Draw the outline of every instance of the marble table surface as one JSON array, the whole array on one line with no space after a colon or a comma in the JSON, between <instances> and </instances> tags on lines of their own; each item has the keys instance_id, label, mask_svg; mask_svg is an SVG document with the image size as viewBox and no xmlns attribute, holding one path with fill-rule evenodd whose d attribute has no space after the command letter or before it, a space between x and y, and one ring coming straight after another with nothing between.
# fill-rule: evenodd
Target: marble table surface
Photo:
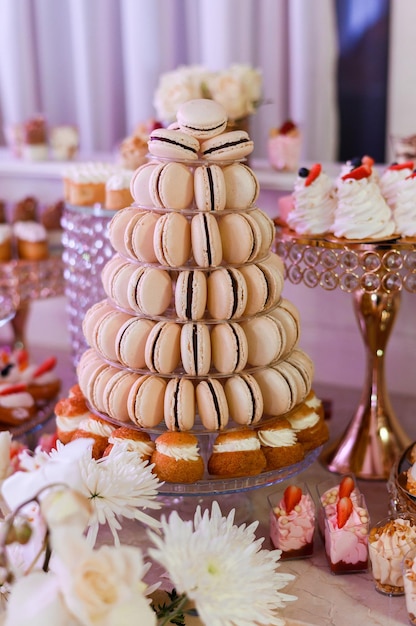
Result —
<instances>
[{"instance_id":1,"label":"marble table surface","mask_svg":"<svg viewBox=\"0 0 416 626\"><path fill-rule=\"evenodd\" d=\"M286 561L281 564L281 571L293 573L296 578L284 590L298 597L296 602L288 603L283 613L287 626L347 626L358 624L369 626L396 626L408 623L404 596L392 597L384 596L375 590L370 572L340 575L330 573L321 539L316 536L314 555L308 559ZM269 510L268 496L285 485L278 484L238 494L221 495L216 498L224 512L235 507L238 521L259 520L258 536L265 537L264 547L270 547L268 522ZM330 400L333 413L328 421L332 440L342 433L359 401L360 390L316 384L314 388L319 397ZM365 495L371 520L375 522L388 513L388 494L385 481L370 481L358 480L359 486ZM400 422L412 440L416 440L416 422L414 418L416 400L415 396L392 395L391 400ZM317 460L299 476L299 481L307 483L312 493L316 494L316 485L334 476ZM58 373L63 380L62 396L76 380L69 353L58 353ZM167 514L170 504L186 514L188 508L194 510L197 503L209 505L209 499L200 500L194 497L186 496L181 502L165 500ZM126 531L131 538L125 542L139 544L142 540L140 531L137 527ZM43 358L42 350L34 350L34 358ZM198 624L195 618L189 624Z\"/></svg>"}]
</instances>

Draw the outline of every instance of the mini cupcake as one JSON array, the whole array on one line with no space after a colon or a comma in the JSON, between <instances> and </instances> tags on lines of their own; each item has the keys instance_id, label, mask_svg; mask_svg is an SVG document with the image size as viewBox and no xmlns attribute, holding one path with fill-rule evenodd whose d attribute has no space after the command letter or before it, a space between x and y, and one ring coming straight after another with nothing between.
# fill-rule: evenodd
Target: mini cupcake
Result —
<instances>
[{"instance_id":1,"label":"mini cupcake","mask_svg":"<svg viewBox=\"0 0 416 626\"><path fill-rule=\"evenodd\" d=\"M204 472L204 463L199 451L198 440L194 435L186 432L166 432L156 438L155 443L155 450L152 455L151 462L154 466L154 472L161 481L172 483L193 483L202 479Z\"/></svg>"},{"instance_id":2,"label":"mini cupcake","mask_svg":"<svg viewBox=\"0 0 416 626\"><path fill-rule=\"evenodd\" d=\"M105 208L109 210L119 210L129 206L132 204L133 200L130 189L130 184L133 172L129 170L124 169L110 176L106 182L105 199Z\"/></svg>"},{"instance_id":3,"label":"mini cupcake","mask_svg":"<svg viewBox=\"0 0 416 626\"><path fill-rule=\"evenodd\" d=\"M19 259L31 261L38 261L47 259L49 256L49 251L47 233L43 225L33 221L19 221L14 224L13 230L17 246L17 254Z\"/></svg>"},{"instance_id":4,"label":"mini cupcake","mask_svg":"<svg viewBox=\"0 0 416 626\"><path fill-rule=\"evenodd\" d=\"M107 422L92 414L91 414L80 423L71 440L83 438L90 438L93 440L92 455L95 460L102 457L108 445L108 440L115 428L115 426Z\"/></svg>"},{"instance_id":5,"label":"mini cupcake","mask_svg":"<svg viewBox=\"0 0 416 626\"><path fill-rule=\"evenodd\" d=\"M271 471L300 462L304 457L304 447L298 442L296 434L287 418L281 417L272 422L257 429L257 435L260 441L261 448L266 458L266 471Z\"/></svg>"},{"instance_id":6,"label":"mini cupcake","mask_svg":"<svg viewBox=\"0 0 416 626\"><path fill-rule=\"evenodd\" d=\"M123 445L126 450L138 454L141 459L149 462L155 449L155 445L150 436L147 432L125 426L114 430L108 439L108 443L103 456L108 456L117 444Z\"/></svg>"},{"instance_id":7,"label":"mini cupcake","mask_svg":"<svg viewBox=\"0 0 416 626\"><path fill-rule=\"evenodd\" d=\"M82 421L88 418L91 414L86 404L85 399L82 395L75 395L67 398L60 399L55 407L56 425L58 439L64 444L69 443Z\"/></svg>"},{"instance_id":8,"label":"mini cupcake","mask_svg":"<svg viewBox=\"0 0 416 626\"><path fill-rule=\"evenodd\" d=\"M210 474L223 477L229 477L250 476L259 474L266 468L266 458L260 444L260 441L255 432L249 429L242 429L221 433L218 435L214 443L211 455L208 462L208 470Z\"/></svg>"}]
</instances>

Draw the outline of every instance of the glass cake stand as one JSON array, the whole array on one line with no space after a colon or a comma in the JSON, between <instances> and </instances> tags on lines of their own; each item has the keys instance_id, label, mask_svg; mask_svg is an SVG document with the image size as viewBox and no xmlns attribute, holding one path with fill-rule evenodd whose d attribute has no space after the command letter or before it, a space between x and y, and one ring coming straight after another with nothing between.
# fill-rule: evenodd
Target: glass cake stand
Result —
<instances>
[{"instance_id":1,"label":"glass cake stand","mask_svg":"<svg viewBox=\"0 0 416 626\"><path fill-rule=\"evenodd\" d=\"M328 291L339 289L352 294L354 309L366 352L366 375L358 407L340 439L323 451L320 459L330 471L340 473L352 472L359 478L373 480L387 480L395 460L410 443L410 439L401 426L392 407L385 381L385 353L388 341L400 304L402 289L416 294L416 248L414 243L399 239L370 243L342 241L334 237L316 238L298 235L286 227L277 224L275 250L284 261L286 277L293 284L304 284L312 289L318 286Z\"/></svg>"}]
</instances>

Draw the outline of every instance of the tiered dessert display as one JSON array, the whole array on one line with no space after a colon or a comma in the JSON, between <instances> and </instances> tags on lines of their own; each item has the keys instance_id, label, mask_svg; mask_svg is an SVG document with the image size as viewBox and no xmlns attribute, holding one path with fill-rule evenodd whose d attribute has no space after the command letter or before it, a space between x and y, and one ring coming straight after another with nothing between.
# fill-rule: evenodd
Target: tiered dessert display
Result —
<instances>
[{"instance_id":1,"label":"tiered dessert display","mask_svg":"<svg viewBox=\"0 0 416 626\"><path fill-rule=\"evenodd\" d=\"M414 185L413 163L393 164L387 168L380 179L369 156L344 165L337 182L331 181L318 163L309 169L301 167L294 189L288 213L278 225L276 250L284 261L286 276L294 285L302 283L311 288L319 286L328 291L339 288L353 294L355 311L367 354L367 372L359 406L339 441L323 453L322 459L330 470L339 473L351 472L363 479L387 479L396 459L410 443L394 412L389 399L384 376L384 361L387 344L399 306L401 290L416 294L416 254L415 247L416 221L414 217ZM413 189L413 202L409 200L409 189Z\"/></svg>"},{"instance_id":2,"label":"tiered dessert display","mask_svg":"<svg viewBox=\"0 0 416 626\"><path fill-rule=\"evenodd\" d=\"M329 437L319 401L312 391L313 364L309 356L298 346L300 325L297 309L282 296L283 268L279 257L271 251L274 235L274 223L255 204L260 189L253 171L242 162L254 147L246 131L226 131L227 120L223 107L210 100L191 100L180 108L176 127L152 131L148 150L154 158L137 169L130 183L134 204L117 212L109 224L109 240L115 252L102 271L102 285L107 296L88 309L83 322L83 332L89 348L82 354L77 369L79 385L95 417L113 426L135 431L164 485L163 492L204 494L236 491L276 482L300 472L315 459L321 446Z\"/></svg>"}]
</instances>

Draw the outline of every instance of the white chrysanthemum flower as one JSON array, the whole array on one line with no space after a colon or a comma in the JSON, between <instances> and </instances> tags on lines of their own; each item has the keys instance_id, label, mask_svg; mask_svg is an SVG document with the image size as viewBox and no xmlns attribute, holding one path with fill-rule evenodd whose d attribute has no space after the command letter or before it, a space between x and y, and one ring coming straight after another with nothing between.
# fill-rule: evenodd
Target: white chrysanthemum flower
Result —
<instances>
[{"instance_id":1,"label":"white chrysanthemum flower","mask_svg":"<svg viewBox=\"0 0 416 626\"><path fill-rule=\"evenodd\" d=\"M107 523L113 536L116 545L120 545L117 531L121 529L120 518L135 519L154 528L160 527L160 522L143 511L147 509L159 510L161 504L155 500L160 482L156 475L151 472L153 466L140 459L139 455L133 454L121 445L113 447L112 454L98 460L85 456L80 461L80 465L82 480L81 492L89 498L93 507L93 514L89 522L88 539L91 545L95 545L99 525Z\"/></svg>"},{"instance_id":2,"label":"white chrysanthemum flower","mask_svg":"<svg viewBox=\"0 0 416 626\"><path fill-rule=\"evenodd\" d=\"M211 626L247 626L257 624L284 626L284 621L277 615L277 610L283 608L286 601L295 600L295 596L279 593L294 576L277 572L281 551L260 549L264 538L256 539L254 532L259 524L255 522L248 527L244 524L238 527L234 525L234 511L224 518L217 502L213 502L211 514L207 510L202 514L199 506L193 521L182 521L177 513L173 511L168 520L162 516L162 536L148 532L156 548L149 548L149 555L165 568L176 591L194 601L201 620Z\"/></svg>"}]
</instances>

